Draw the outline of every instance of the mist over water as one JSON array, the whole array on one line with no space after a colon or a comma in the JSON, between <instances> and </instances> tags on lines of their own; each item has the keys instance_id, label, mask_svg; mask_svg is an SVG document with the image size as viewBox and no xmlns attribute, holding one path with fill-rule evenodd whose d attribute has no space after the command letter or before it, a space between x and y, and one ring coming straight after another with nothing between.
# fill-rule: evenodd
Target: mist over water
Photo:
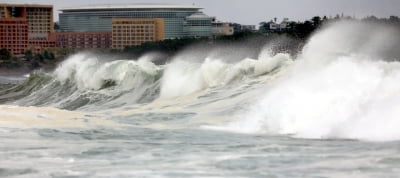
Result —
<instances>
[{"instance_id":1,"label":"mist over water","mask_svg":"<svg viewBox=\"0 0 400 178\"><path fill-rule=\"evenodd\" d=\"M400 136L398 115L400 85L398 84L400 68L398 52L399 48L398 31L381 26L377 27L372 24L349 22L342 22L329 25L313 36L304 48L296 61L284 75L267 86L261 97L247 113L241 116L240 120L229 125L228 130L235 130L239 132L251 133L264 132L278 134L289 134L296 137L309 138L343 138L380 141L391 140L398 140Z\"/></svg>"},{"instance_id":2,"label":"mist over water","mask_svg":"<svg viewBox=\"0 0 400 178\"><path fill-rule=\"evenodd\" d=\"M356 177L389 177L400 174L398 151L400 136L400 62L400 34L398 29L380 25L349 21L342 21L326 25L312 36L300 51L294 54L279 41L265 43L255 50L245 46L222 46L211 50L197 46L181 52L166 64L156 65L154 55L145 55L136 60L109 60L95 54L79 53L72 56L57 67L53 72L47 73L38 71L24 77L0 77L0 142L0 176L46 177L266 177L347 177L349 172ZM337 160L342 160L344 164L336 165Z\"/></svg>"}]
</instances>

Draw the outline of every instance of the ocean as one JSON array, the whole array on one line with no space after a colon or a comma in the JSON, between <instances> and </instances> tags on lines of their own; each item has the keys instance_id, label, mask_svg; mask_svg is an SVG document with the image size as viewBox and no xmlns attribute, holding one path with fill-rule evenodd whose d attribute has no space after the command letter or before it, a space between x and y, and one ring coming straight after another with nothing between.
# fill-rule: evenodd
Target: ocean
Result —
<instances>
[{"instance_id":1,"label":"ocean","mask_svg":"<svg viewBox=\"0 0 400 178\"><path fill-rule=\"evenodd\" d=\"M315 32L296 56L280 51L274 51L274 43L266 43L256 58L247 57L235 61L228 57L241 52L233 48L229 54L216 54L222 50L201 51L203 58L184 51L173 60L163 65L154 64L152 55L145 55L136 60L118 59L110 60L98 55L84 52L72 55L51 72L37 71L22 76L0 76L0 177L61 177L65 178L88 177L304 177L316 178L336 177L398 177L400 173L400 59L399 51L400 37L398 30L387 26L358 22L344 21L329 24Z\"/></svg>"}]
</instances>

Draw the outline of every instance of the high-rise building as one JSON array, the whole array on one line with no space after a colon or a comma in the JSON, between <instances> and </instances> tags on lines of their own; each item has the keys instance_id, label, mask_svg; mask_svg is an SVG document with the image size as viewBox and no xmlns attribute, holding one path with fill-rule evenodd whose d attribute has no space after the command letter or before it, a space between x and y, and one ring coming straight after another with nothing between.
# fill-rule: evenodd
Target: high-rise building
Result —
<instances>
[{"instance_id":1,"label":"high-rise building","mask_svg":"<svg viewBox=\"0 0 400 178\"><path fill-rule=\"evenodd\" d=\"M201 8L194 5L171 5L149 4L136 4L132 5L112 5L90 6L71 8L62 8L60 15L60 30L67 32L88 32L93 31L112 32L112 18L160 18L164 20L164 39L182 38L183 37L193 36L200 37L204 36L211 37L211 24L212 18L201 14L200 10Z\"/></svg>"},{"instance_id":2,"label":"high-rise building","mask_svg":"<svg viewBox=\"0 0 400 178\"><path fill-rule=\"evenodd\" d=\"M113 18L112 23L112 48L117 49L122 49L126 46L133 46L140 45L145 42L160 41L164 39L164 20L160 18Z\"/></svg>"}]
</instances>

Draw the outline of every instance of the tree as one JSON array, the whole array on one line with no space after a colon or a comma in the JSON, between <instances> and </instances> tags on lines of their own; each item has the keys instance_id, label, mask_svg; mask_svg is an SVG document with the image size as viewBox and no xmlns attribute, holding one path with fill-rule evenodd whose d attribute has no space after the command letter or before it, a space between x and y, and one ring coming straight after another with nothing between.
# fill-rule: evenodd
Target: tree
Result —
<instances>
[{"instance_id":1,"label":"tree","mask_svg":"<svg viewBox=\"0 0 400 178\"><path fill-rule=\"evenodd\" d=\"M44 60L45 59L49 59L50 57L49 53L46 49L43 53Z\"/></svg>"},{"instance_id":2,"label":"tree","mask_svg":"<svg viewBox=\"0 0 400 178\"><path fill-rule=\"evenodd\" d=\"M36 54L34 57L35 62L36 61L43 62L44 60L44 59L43 55L39 54Z\"/></svg>"},{"instance_id":3,"label":"tree","mask_svg":"<svg viewBox=\"0 0 400 178\"><path fill-rule=\"evenodd\" d=\"M11 52L4 48L3 48L1 49L0 50L0 60L10 60L12 56Z\"/></svg>"},{"instance_id":4,"label":"tree","mask_svg":"<svg viewBox=\"0 0 400 178\"><path fill-rule=\"evenodd\" d=\"M53 52L50 52L49 54L49 58L47 59L51 60L54 60L55 58L55 56Z\"/></svg>"},{"instance_id":5,"label":"tree","mask_svg":"<svg viewBox=\"0 0 400 178\"><path fill-rule=\"evenodd\" d=\"M314 27L316 27L316 28L320 26L321 22L321 18L318 16L316 16L311 19L313 23Z\"/></svg>"},{"instance_id":6,"label":"tree","mask_svg":"<svg viewBox=\"0 0 400 178\"><path fill-rule=\"evenodd\" d=\"M259 32L264 33L268 32L270 29L269 27L270 23L263 21L265 22L260 22L259 25Z\"/></svg>"},{"instance_id":7,"label":"tree","mask_svg":"<svg viewBox=\"0 0 400 178\"><path fill-rule=\"evenodd\" d=\"M399 23L400 21L399 17L397 16L390 16L389 19L390 22L393 23Z\"/></svg>"},{"instance_id":8,"label":"tree","mask_svg":"<svg viewBox=\"0 0 400 178\"><path fill-rule=\"evenodd\" d=\"M33 59L33 54L31 50L26 50L25 53L25 59L29 60L29 61Z\"/></svg>"},{"instance_id":9,"label":"tree","mask_svg":"<svg viewBox=\"0 0 400 178\"><path fill-rule=\"evenodd\" d=\"M59 23L58 22L54 22L54 30L57 31L60 29Z\"/></svg>"}]
</instances>

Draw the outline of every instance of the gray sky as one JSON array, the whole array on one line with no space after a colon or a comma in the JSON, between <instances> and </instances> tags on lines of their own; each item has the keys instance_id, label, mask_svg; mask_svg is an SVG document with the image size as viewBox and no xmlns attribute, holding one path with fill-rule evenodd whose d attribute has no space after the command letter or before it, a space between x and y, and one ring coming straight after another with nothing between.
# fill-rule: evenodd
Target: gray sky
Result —
<instances>
[{"instance_id":1,"label":"gray sky","mask_svg":"<svg viewBox=\"0 0 400 178\"><path fill-rule=\"evenodd\" d=\"M210 16L214 16L223 21L235 22L243 24L256 25L262 21L268 21L276 17L280 20L285 17L295 21L309 19L316 15L323 16L334 16L343 13L346 15L355 16L359 18L371 15L379 17L388 17L392 15L400 16L400 0L0 0L0 3L9 3L46 4L50 4L54 5L55 13L55 20L58 21L58 9L65 7L99 4L121 4L144 3L158 3L181 4L190 4L194 3L199 6L204 8L203 12Z\"/></svg>"}]
</instances>

